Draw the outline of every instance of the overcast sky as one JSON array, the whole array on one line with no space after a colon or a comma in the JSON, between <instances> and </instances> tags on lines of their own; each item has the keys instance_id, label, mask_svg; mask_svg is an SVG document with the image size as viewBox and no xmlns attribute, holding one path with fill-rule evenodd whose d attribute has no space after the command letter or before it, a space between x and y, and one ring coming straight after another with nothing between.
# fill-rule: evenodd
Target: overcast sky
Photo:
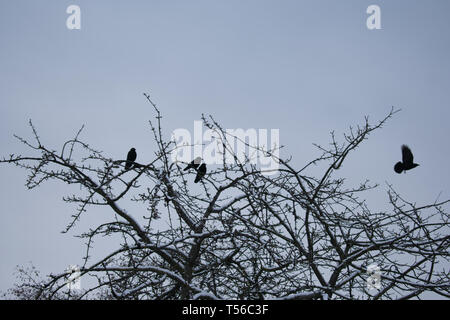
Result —
<instances>
[{"instance_id":1,"label":"overcast sky","mask_svg":"<svg viewBox=\"0 0 450 320\"><path fill-rule=\"evenodd\" d=\"M330 131L343 132L351 125L361 124L367 114L374 122L386 115L392 106L403 109L383 129L377 132L347 159L340 173L354 183L369 179L382 185L367 199L374 209L387 205L386 182L391 183L408 200L421 204L433 202L441 193L441 200L450 198L449 170L450 68L449 50L450 40L450 1L312 0L273 0L109 1L1 0L0 5L0 133L1 155L24 154L27 150L13 138L13 134L31 137L27 122L32 119L39 132L44 145L56 150L85 123L86 129L81 137L113 158L123 159L131 146L137 149L139 159L150 159L155 149L148 123L154 113L141 93L149 92L162 111L165 131L168 136L176 127L191 130L202 113L213 115L225 128L259 128L280 130L280 143L286 146L281 155L285 157L292 155L294 164L299 168L318 155L311 143L328 144ZM0 168L0 291L11 287L15 280L13 273L16 265L27 265L30 261L45 274L63 271L68 265L79 264L84 253L83 242L73 236L109 219L108 212L86 216L69 235L61 234L74 211L61 197L79 191L53 181L29 192L25 187L26 171L3 164ZM400 147L403 143L410 145L420 166L404 176L395 174L392 167L401 157ZM73 3L81 7L81 30L70 30L66 27L67 7ZM381 7L381 30L368 30L366 8L373 3ZM112 245L99 240L97 255L104 253Z\"/></svg>"}]
</instances>

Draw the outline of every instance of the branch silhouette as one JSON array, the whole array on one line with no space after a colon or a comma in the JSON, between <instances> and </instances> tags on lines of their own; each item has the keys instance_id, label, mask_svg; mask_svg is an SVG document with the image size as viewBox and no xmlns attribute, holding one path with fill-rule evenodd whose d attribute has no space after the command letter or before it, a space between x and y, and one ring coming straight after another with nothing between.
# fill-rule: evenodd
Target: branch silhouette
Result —
<instances>
[{"instance_id":1,"label":"branch silhouette","mask_svg":"<svg viewBox=\"0 0 450 320\"><path fill-rule=\"evenodd\" d=\"M161 113L148 94L143 94L156 113L155 122L149 122L157 148L154 159L138 159L133 153L126 159L113 159L81 140L82 127L73 138L64 143L60 152L44 147L31 120L30 125L34 142L15 137L29 148L31 156L11 155L0 162L17 166L29 172L25 185L30 189L54 180L81 187L78 194L65 197L64 201L78 206L64 232L68 231L85 215L95 211L95 207L108 207L111 213L110 219L80 235L87 240L85 257L80 269L81 279L94 275L96 284L76 292L67 289L68 272L60 272L43 278L33 269L20 269L21 281L8 293L22 299L320 299L412 299L428 292L449 298L450 282L448 272L439 264L449 258L449 217L447 209L450 199L419 206L401 197L391 184L386 184L390 210L371 210L362 198L377 186L366 181L355 187L349 186L336 174L345 161L375 131L379 129L399 111L394 108L380 121L372 126L366 116L363 124L345 134L342 142L338 142L332 131L330 148L315 145L321 154L298 170L292 163L292 158L278 158L273 150L265 150L244 141L250 152L262 151L280 162L279 174L267 176L248 159L239 159L227 138L227 132L211 117L202 117L205 126L219 133L219 141L235 160L233 164L226 162L224 153L222 166L209 167L206 176L199 162L186 163L170 162L170 153L177 147L173 141L164 139ZM121 241L113 251L98 261L92 261L90 255L95 237L120 235ZM367 289L367 266L374 262L380 267L382 286L379 291ZM138 213L126 209L131 199L141 206ZM312 168L321 167L322 175L311 175ZM193 173L202 176L194 189ZM156 224L160 219L166 220L165 229ZM137 220L135 216L144 216L145 224Z\"/></svg>"}]
</instances>

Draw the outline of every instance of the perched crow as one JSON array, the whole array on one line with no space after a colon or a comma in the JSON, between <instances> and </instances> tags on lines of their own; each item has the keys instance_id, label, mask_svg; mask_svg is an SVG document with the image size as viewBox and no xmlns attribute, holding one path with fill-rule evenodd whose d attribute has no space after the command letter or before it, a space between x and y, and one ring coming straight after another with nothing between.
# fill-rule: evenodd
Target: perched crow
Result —
<instances>
[{"instance_id":1,"label":"perched crow","mask_svg":"<svg viewBox=\"0 0 450 320\"><path fill-rule=\"evenodd\" d=\"M190 170L188 169L193 168L197 170L197 169L199 166L202 160L201 157L196 157L193 161L188 164L188 166L183 170L185 171Z\"/></svg>"},{"instance_id":2,"label":"perched crow","mask_svg":"<svg viewBox=\"0 0 450 320\"><path fill-rule=\"evenodd\" d=\"M125 170L129 170L133 166L135 159L136 161L137 155L135 148L131 148L129 152L128 153L125 168Z\"/></svg>"},{"instance_id":3,"label":"perched crow","mask_svg":"<svg viewBox=\"0 0 450 320\"><path fill-rule=\"evenodd\" d=\"M413 155L409 147L405 145L402 145L401 150L402 148L402 162L397 162L394 167L395 172L399 174L403 172L414 168L420 165L413 162Z\"/></svg>"},{"instance_id":4,"label":"perched crow","mask_svg":"<svg viewBox=\"0 0 450 320\"><path fill-rule=\"evenodd\" d=\"M194 182L197 183L205 176L206 172L206 164L204 163L202 164L201 164L197 171L197 174Z\"/></svg>"}]
</instances>

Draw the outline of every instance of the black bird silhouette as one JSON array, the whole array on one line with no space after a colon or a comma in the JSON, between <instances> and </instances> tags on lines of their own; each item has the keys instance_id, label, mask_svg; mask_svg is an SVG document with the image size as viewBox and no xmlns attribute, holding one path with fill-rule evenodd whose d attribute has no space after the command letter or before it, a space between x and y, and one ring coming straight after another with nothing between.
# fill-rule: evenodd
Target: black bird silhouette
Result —
<instances>
[{"instance_id":1,"label":"black bird silhouette","mask_svg":"<svg viewBox=\"0 0 450 320\"><path fill-rule=\"evenodd\" d=\"M125 166L125 170L129 170L133 166L135 159L136 161L137 155L135 148L131 148L127 155L126 165Z\"/></svg>"},{"instance_id":2,"label":"black bird silhouette","mask_svg":"<svg viewBox=\"0 0 450 320\"><path fill-rule=\"evenodd\" d=\"M420 165L413 162L413 155L410 149L407 145L402 145L401 149L402 151L402 162L397 162L394 167L395 172L399 174L403 172L414 168Z\"/></svg>"},{"instance_id":3,"label":"black bird silhouette","mask_svg":"<svg viewBox=\"0 0 450 320\"><path fill-rule=\"evenodd\" d=\"M206 172L206 164L204 163L202 164L201 164L197 171L197 174L194 182L197 183L205 176Z\"/></svg>"},{"instance_id":4,"label":"black bird silhouette","mask_svg":"<svg viewBox=\"0 0 450 320\"><path fill-rule=\"evenodd\" d=\"M197 170L198 166L199 167L202 160L201 157L196 157L193 161L188 164L188 166L183 170L186 171L190 169L193 168Z\"/></svg>"}]
</instances>

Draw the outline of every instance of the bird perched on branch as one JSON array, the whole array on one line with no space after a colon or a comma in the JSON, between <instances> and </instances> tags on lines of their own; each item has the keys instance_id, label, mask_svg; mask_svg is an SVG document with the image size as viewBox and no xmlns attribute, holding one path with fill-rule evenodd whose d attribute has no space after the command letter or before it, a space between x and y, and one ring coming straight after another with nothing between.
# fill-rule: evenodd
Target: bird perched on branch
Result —
<instances>
[{"instance_id":1,"label":"bird perched on branch","mask_svg":"<svg viewBox=\"0 0 450 320\"><path fill-rule=\"evenodd\" d=\"M202 163L199 168L198 168L196 177L194 181L196 183L197 183L205 176L206 172L206 164L204 163Z\"/></svg>"},{"instance_id":2,"label":"bird perched on branch","mask_svg":"<svg viewBox=\"0 0 450 320\"><path fill-rule=\"evenodd\" d=\"M193 168L197 170L198 167L200 166L202 159L201 157L196 157L193 161L188 164L188 166L183 170L186 171L190 169Z\"/></svg>"},{"instance_id":3,"label":"bird perched on branch","mask_svg":"<svg viewBox=\"0 0 450 320\"><path fill-rule=\"evenodd\" d=\"M402 152L402 162L397 162L394 167L395 172L399 174L403 172L404 171L410 170L420 165L413 162L413 155L409 147L403 144L401 148Z\"/></svg>"},{"instance_id":4,"label":"bird perched on branch","mask_svg":"<svg viewBox=\"0 0 450 320\"><path fill-rule=\"evenodd\" d=\"M137 154L135 148L131 148L127 155L126 165L125 166L125 170L127 170L131 169L137 157Z\"/></svg>"}]
</instances>

